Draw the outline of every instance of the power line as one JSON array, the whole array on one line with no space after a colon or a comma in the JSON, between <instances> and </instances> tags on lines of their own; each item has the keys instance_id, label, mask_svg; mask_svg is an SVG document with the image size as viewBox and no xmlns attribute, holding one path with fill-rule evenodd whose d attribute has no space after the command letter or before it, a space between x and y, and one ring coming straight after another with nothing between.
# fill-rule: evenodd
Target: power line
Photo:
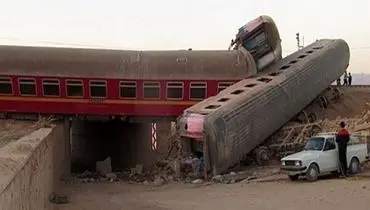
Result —
<instances>
[{"instance_id":1,"label":"power line","mask_svg":"<svg viewBox=\"0 0 370 210\"><path fill-rule=\"evenodd\" d=\"M34 43L39 43L50 44L57 45L72 46L79 47L96 48L108 48L107 46L95 45L87 45L81 44L69 43L57 42L53 41L49 41L31 40L27 40L18 38L6 37L0 37L0 40L15 41L27 42Z\"/></svg>"}]
</instances>

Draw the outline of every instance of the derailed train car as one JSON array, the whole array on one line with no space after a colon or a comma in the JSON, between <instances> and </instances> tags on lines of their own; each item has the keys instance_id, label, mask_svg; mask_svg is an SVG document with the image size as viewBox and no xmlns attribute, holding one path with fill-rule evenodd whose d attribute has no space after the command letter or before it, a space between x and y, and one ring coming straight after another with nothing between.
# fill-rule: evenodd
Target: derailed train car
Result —
<instances>
[{"instance_id":1,"label":"derailed train car","mask_svg":"<svg viewBox=\"0 0 370 210\"><path fill-rule=\"evenodd\" d=\"M285 58L280 62L265 71L266 74L258 77L245 79L231 86L216 96L195 105L185 111L184 116L197 113L203 123L202 136L203 149L206 168L216 174L222 173L239 161L274 132L296 115L330 85L334 81L343 74L349 64L350 51L347 43L343 40L326 40L320 40ZM189 126L185 124L185 129Z\"/></svg>"},{"instance_id":2,"label":"derailed train car","mask_svg":"<svg viewBox=\"0 0 370 210\"><path fill-rule=\"evenodd\" d=\"M276 63L278 61L282 59L282 51L280 35L276 25L272 18L265 15L263 15L249 22L239 29L237 34L235 40L232 40L231 46L234 46L234 50L243 49L247 50L251 54L255 60L256 66L258 71L262 71L268 66L272 63Z\"/></svg>"}]
</instances>

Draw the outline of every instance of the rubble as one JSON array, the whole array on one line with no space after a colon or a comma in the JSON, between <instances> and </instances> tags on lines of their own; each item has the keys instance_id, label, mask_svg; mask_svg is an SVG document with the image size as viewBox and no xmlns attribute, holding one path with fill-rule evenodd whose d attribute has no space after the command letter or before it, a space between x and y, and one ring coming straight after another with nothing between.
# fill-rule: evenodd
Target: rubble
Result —
<instances>
[{"instance_id":1,"label":"rubble","mask_svg":"<svg viewBox=\"0 0 370 210\"><path fill-rule=\"evenodd\" d=\"M158 176L154 179L153 184L156 186L160 186L164 184L165 183L165 179L163 177L159 176Z\"/></svg>"},{"instance_id":2,"label":"rubble","mask_svg":"<svg viewBox=\"0 0 370 210\"><path fill-rule=\"evenodd\" d=\"M278 166L274 165L276 166L266 167L247 167L242 170L237 172L233 172L233 171L228 174L220 175L213 176L211 180L213 183L232 184L240 182L243 183L247 183L252 180L255 180L278 174L280 174L280 169L279 171Z\"/></svg>"},{"instance_id":3,"label":"rubble","mask_svg":"<svg viewBox=\"0 0 370 210\"><path fill-rule=\"evenodd\" d=\"M117 175L114 173L108 173L104 176L111 182L118 180L117 179Z\"/></svg>"},{"instance_id":4,"label":"rubble","mask_svg":"<svg viewBox=\"0 0 370 210\"><path fill-rule=\"evenodd\" d=\"M96 164L96 170L99 174L104 175L112 172L111 162L111 158L109 157L108 157L103 161L97 161Z\"/></svg>"},{"instance_id":5,"label":"rubble","mask_svg":"<svg viewBox=\"0 0 370 210\"><path fill-rule=\"evenodd\" d=\"M203 182L203 180L201 179L195 179L197 180L193 180L192 183L193 184L202 184Z\"/></svg>"},{"instance_id":6,"label":"rubble","mask_svg":"<svg viewBox=\"0 0 370 210\"><path fill-rule=\"evenodd\" d=\"M69 203L69 200L67 196L65 195L57 195L56 193L52 192L49 196L49 201L54 204L65 204Z\"/></svg>"}]
</instances>

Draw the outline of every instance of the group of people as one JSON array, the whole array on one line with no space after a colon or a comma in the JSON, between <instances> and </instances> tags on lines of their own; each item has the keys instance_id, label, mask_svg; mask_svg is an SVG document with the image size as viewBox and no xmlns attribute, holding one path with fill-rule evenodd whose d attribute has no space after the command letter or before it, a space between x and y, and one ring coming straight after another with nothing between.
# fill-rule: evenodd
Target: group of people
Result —
<instances>
[{"instance_id":1,"label":"group of people","mask_svg":"<svg viewBox=\"0 0 370 210\"><path fill-rule=\"evenodd\" d=\"M352 78L351 73L346 74L348 73L346 72L345 71L343 78L343 85L346 86L346 85L350 86L352 83ZM340 86L341 86L341 80L340 76L337 80L337 85Z\"/></svg>"}]
</instances>

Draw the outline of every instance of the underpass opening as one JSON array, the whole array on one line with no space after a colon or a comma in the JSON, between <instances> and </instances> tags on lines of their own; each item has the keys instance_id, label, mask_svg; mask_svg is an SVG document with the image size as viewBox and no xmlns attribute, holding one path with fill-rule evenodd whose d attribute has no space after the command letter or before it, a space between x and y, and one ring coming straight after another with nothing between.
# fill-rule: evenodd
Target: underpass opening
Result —
<instances>
[{"instance_id":1,"label":"underpass opening","mask_svg":"<svg viewBox=\"0 0 370 210\"><path fill-rule=\"evenodd\" d=\"M96 172L96 164L100 161L107 161L105 164L110 164L107 158L110 159L112 171L124 171L133 168L137 165L142 165L144 170L149 170L153 168L157 160L165 158L170 147L171 121L151 122L129 122L118 120L104 121L93 121L73 120L71 128L71 153L72 165L71 169L72 173L81 173L87 170L92 172Z\"/></svg>"}]
</instances>

